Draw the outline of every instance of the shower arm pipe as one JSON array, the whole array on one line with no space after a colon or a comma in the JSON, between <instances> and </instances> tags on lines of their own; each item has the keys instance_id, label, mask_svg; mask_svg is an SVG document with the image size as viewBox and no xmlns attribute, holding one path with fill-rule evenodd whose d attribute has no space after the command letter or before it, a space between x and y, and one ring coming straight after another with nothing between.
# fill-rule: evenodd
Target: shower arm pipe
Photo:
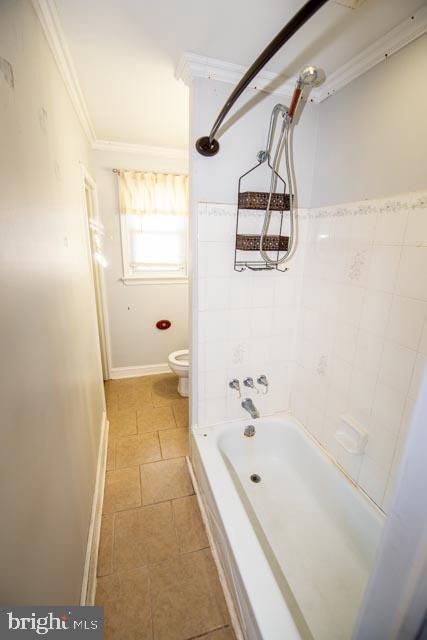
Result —
<instances>
[{"instance_id":1,"label":"shower arm pipe","mask_svg":"<svg viewBox=\"0 0 427 640\"><path fill-rule=\"evenodd\" d=\"M196 149L201 155L208 156L216 155L219 149L219 144L215 137L216 133L230 110L236 101L258 73L294 34L329 0L308 0L286 25L282 29L257 58L239 82L226 101L213 125L209 135L199 138L196 143Z\"/></svg>"}]
</instances>

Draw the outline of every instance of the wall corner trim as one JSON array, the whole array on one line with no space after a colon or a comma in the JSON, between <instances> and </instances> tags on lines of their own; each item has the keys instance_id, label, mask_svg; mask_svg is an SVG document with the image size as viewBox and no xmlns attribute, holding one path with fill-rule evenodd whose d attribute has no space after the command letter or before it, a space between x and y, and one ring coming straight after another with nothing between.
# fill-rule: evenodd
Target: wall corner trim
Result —
<instances>
[{"instance_id":1,"label":"wall corner trim","mask_svg":"<svg viewBox=\"0 0 427 640\"><path fill-rule=\"evenodd\" d=\"M99 151L106 151L149 156L154 157L162 157L176 159L188 159L188 150L183 148L173 148L158 146L152 146L148 145L127 143L95 139L92 144L92 149Z\"/></svg>"},{"instance_id":2,"label":"wall corner trim","mask_svg":"<svg viewBox=\"0 0 427 640\"><path fill-rule=\"evenodd\" d=\"M98 555L101 527L107 457L108 437L109 425L105 411L103 411L100 430L100 438L95 485L93 496L91 516L88 535L80 603L83 606L93 606L95 601Z\"/></svg>"},{"instance_id":3,"label":"wall corner trim","mask_svg":"<svg viewBox=\"0 0 427 640\"><path fill-rule=\"evenodd\" d=\"M423 35L427 32L427 7L422 7L398 25L328 76L326 82L320 87L311 91L310 98L314 103L319 103L331 96L355 79L411 42ZM247 67L228 62L199 55L189 52L184 52L181 57L175 69L175 77L182 80L186 85L190 86L195 78L202 78L214 80L236 85L247 70ZM291 96L294 88L294 80L266 70L262 70L248 87L270 93Z\"/></svg>"},{"instance_id":4,"label":"wall corner trim","mask_svg":"<svg viewBox=\"0 0 427 640\"><path fill-rule=\"evenodd\" d=\"M139 366L119 367L115 367L111 368L110 374L112 379L118 379L134 377L138 377L157 374L171 372L167 363L158 363L160 364L143 365Z\"/></svg>"},{"instance_id":5,"label":"wall corner trim","mask_svg":"<svg viewBox=\"0 0 427 640\"><path fill-rule=\"evenodd\" d=\"M60 21L54 0L32 0L32 5L41 24L62 78L67 89L71 100L82 127L90 143L93 144L96 138L95 133L77 75Z\"/></svg>"}]
</instances>

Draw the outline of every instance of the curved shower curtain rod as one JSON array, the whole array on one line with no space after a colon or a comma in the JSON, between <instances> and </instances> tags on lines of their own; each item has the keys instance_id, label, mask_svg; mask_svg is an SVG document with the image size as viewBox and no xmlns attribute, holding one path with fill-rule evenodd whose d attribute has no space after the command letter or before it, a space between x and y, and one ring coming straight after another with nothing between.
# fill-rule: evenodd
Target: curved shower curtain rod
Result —
<instances>
[{"instance_id":1,"label":"curved shower curtain rod","mask_svg":"<svg viewBox=\"0 0 427 640\"><path fill-rule=\"evenodd\" d=\"M213 156L219 151L219 144L215 137L218 130L224 119L231 108L253 79L264 66L299 29L329 0L308 0L294 16L282 29L257 58L242 78L230 95L225 103L213 125L211 130L209 136L204 136L198 139L195 146L198 152L205 156Z\"/></svg>"}]
</instances>

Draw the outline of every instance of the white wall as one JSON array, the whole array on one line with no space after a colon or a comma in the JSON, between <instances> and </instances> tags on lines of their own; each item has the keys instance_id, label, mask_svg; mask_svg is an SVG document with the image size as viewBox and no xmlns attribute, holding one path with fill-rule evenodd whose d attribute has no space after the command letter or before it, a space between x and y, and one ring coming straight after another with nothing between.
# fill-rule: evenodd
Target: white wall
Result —
<instances>
[{"instance_id":1,"label":"white wall","mask_svg":"<svg viewBox=\"0 0 427 640\"><path fill-rule=\"evenodd\" d=\"M220 136L221 151L216 155L210 158L201 157L194 148L194 141L199 137L208 134L211 126L232 89L231 85L216 81L197 78L193 81L190 93L190 106L191 130L190 151L193 195L196 201L229 203L237 200L237 183L240 175L257 163L257 151L265 148L271 112L275 104L288 102L285 97L248 89L232 110L228 123L232 123ZM315 138L317 123L316 106L307 103L294 134L295 156L295 167L298 177L298 189L299 203L301 207L309 206L311 199L311 188L313 175Z\"/></svg>"},{"instance_id":2,"label":"white wall","mask_svg":"<svg viewBox=\"0 0 427 640\"><path fill-rule=\"evenodd\" d=\"M313 177L313 192L311 206L319 206L382 197L393 194L410 192L426 188L427 148L427 85L425 81L427 66L427 35L424 35L366 73L318 106L319 125L315 159L316 170Z\"/></svg>"},{"instance_id":3,"label":"white wall","mask_svg":"<svg viewBox=\"0 0 427 640\"><path fill-rule=\"evenodd\" d=\"M105 271L113 368L159 364L167 362L168 354L174 350L188 348L188 284L137 285L126 286L121 279L123 277L117 175L112 172L112 168L118 168L160 172L188 173L188 165L186 159L159 158L112 151L92 151L92 158L99 199L100 215L105 226L105 238L104 251L109 263ZM172 323L171 328L165 331L156 330L155 323L161 319L169 319Z\"/></svg>"},{"instance_id":4,"label":"white wall","mask_svg":"<svg viewBox=\"0 0 427 640\"><path fill-rule=\"evenodd\" d=\"M0 601L5 604L79 604L96 469L104 401L96 325L94 299L87 245L87 222L84 210L80 161L89 164L89 149L30 0L4 0L0 5L0 56L13 66L14 86L9 83L5 62L0 71L0 161L1 309L2 381L1 385L0 462L1 473L0 582Z\"/></svg>"}]
</instances>

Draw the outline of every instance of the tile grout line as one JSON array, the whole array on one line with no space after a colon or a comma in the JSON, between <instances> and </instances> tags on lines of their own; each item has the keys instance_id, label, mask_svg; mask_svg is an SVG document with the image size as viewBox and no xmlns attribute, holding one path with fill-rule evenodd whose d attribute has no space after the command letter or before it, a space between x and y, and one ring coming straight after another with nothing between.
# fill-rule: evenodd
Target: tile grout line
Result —
<instances>
[{"instance_id":1,"label":"tile grout line","mask_svg":"<svg viewBox=\"0 0 427 640\"><path fill-rule=\"evenodd\" d=\"M217 632L215 631L220 631L224 629L228 629L231 628L230 625L222 625L211 629L205 633L198 635L189 637L184 639L185 640L202 640L207 637L211 634Z\"/></svg>"}]
</instances>

